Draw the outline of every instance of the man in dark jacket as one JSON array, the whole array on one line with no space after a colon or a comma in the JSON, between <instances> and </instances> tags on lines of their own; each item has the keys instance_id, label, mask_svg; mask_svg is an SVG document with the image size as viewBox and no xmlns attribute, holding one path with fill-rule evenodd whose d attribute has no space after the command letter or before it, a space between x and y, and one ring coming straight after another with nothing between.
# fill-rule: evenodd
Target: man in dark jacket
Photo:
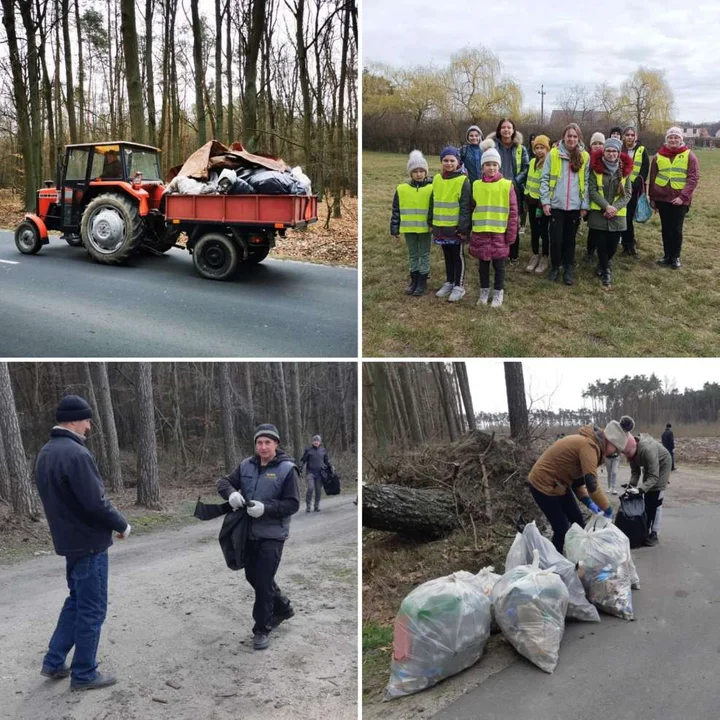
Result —
<instances>
[{"instance_id":1,"label":"man in dark jacket","mask_svg":"<svg viewBox=\"0 0 720 720\"><path fill-rule=\"evenodd\" d=\"M671 471L676 471L674 453L675 444L674 441L674 434L672 431L672 425L667 422L666 428L661 437L662 444L668 451L670 453L672 466L671 467Z\"/></svg>"},{"instance_id":2,"label":"man in dark jacket","mask_svg":"<svg viewBox=\"0 0 720 720\"><path fill-rule=\"evenodd\" d=\"M113 675L97 672L96 653L107 608L108 564L108 548L113 544L112 533L119 539L126 539L132 528L105 496L103 483L94 458L85 445L85 438L91 427L92 410L86 401L78 396L70 395L61 399L56 412L57 425L51 430L49 442L41 449L36 463L35 480L44 508L56 553L66 557L66 577L70 593L65 602L43 663L41 674L52 679L64 678L71 674L71 690L95 689L115 684L117 680ZM65 659L74 645L75 649L71 668L65 665Z\"/></svg>"},{"instance_id":3,"label":"man in dark jacket","mask_svg":"<svg viewBox=\"0 0 720 720\"><path fill-rule=\"evenodd\" d=\"M236 509L246 507L247 513L252 519L244 558L246 579L255 591L253 639L254 650L267 649L271 630L295 614L289 599L282 594L274 579L280 562L285 541L289 534L290 517L299 510L298 469L293 459L279 447L280 437L277 428L271 424L261 424L256 430L254 437L256 454L243 460L233 473L216 481L218 493Z\"/></svg>"},{"instance_id":4,"label":"man in dark jacket","mask_svg":"<svg viewBox=\"0 0 720 720\"><path fill-rule=\"evenodd\" d=\"M316 512L320 511L320 502L322 486L322 475L325 470L331 470L332 466L329 457L325 448L321 446L322 440L321 436L315 435L312 439L312 443L310 447L305 450L300 462L301 471L305 469L307 482L306 501L306 512L311 512L311 505L314 491L315 496L314 509Z\"/></svg>"}]
</instances>

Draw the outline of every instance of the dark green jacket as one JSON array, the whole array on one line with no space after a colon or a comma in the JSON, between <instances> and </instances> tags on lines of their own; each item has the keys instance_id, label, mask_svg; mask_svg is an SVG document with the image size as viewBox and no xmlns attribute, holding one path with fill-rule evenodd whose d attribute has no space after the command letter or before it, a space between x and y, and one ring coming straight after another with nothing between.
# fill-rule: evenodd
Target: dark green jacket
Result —
<instances>
[{"instance_id":1,"label":"dark green jacket","mask_svg":"<svg viewBox=\"0 0 720 720\"><path fill-rule=\"evenodd\" d=\"M669 451L648 434L642 434L635 439L638 443L636 454L629 462L631 473L631 479L630 484L646 492L653 490L663 491L667 487L672 466L672 460ZM642 470L642 481L640 478Z\"/></svg>"}]
</instances>

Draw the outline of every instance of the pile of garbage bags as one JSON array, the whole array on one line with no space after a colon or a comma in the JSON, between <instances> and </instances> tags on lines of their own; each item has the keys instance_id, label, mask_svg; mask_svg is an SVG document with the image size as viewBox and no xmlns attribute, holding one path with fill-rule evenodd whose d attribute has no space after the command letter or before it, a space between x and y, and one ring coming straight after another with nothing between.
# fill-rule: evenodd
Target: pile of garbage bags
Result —
<instances>
[{"instance_id":1,"label":"pile of garbage bags","mask_svg":"<svg viewBox=\"0 0 720 720\"><path fill-rule=\"evenodd\" d=\"M495 619L503 634L519 653L546 672L553 673L559 658L559 650L565 627L565 617L569 600L568 589L559 575L550 570L542 570L539 566L539 551L534 548L532 565L520 565L505 573L495 586L492 593L492 601L495 613Z\"/></svg>"},{"instance_id":2,"label":"pile of garbage bags","mask_svg":"<svg viewBox=\"0 0 720 720\"><path fill-rule=\"evenodd\" d=\"M386 699L396 698L422 690L473 665L481 656L490 633L491 617L491 604L474 575L463 570L452 574L423 583L405 597L395 620L390 680L386 689Z\"/></svg>"}]
</instances>

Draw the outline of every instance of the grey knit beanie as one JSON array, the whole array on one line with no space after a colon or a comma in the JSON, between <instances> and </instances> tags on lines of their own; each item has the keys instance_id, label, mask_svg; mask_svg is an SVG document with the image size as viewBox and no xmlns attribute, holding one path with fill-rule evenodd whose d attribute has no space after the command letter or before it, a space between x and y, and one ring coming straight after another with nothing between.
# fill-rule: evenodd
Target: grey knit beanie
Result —
<instances>
[{"instance_id":1,"label":"grey knit beanie","mask_svg":"<svg viewBox=\"0 0 720 720\"><path fill-rule=\"evenodd\" d=\"M620 152L622 148L622 142L616 138L609 138L605 140L604 149L614 149Z\"/></svg>"},{"instance_id":2,"label":"grey knit beanie","mask_svg":"<svg viewBox=\"0 0 720 720\"><path fill-rule=\"evenodd\" d=\"M266 423L267 424L262 424L257 427L254 436L254 442L261 437L267 437L272 439L280 443L280 437L279 432L276 427L272 424Z\"/></svg>"},{"instance_id":3,"label":"grey knit beanie","mask_svg":"<svg viewBox=\"0 0 720 720\"><path fill-rule=\"evenodd\" d=\"M312 442L319 441L317 442L322 442L322 439L320 435L314 435L312 438Z\"/></svg>"},{"instance_id":4,"label":"grey knit beanie","mask_svg":"<svg viewBox=\"0 0 720 720\"><path fill-rule=\"evenodd\" d=\"M476 131L478 132L480 137L480 141L482 141L484 136L480 128L476 125L472 125L467 129L466 136L466 140L467 140L470 132L472 131Z\"/></svg>"},{"instance_id":5,"label":"grey knit beanie","mask_svg":"<svg viewBox=\"0 0 720 720\"><path fill-rule=\"evenodd\" d=\"M429 169L428 164L422 152L418 150L414 150L410 152L407 164L407 171L409 173L416 169L423 169L427 173Z\"/></svg>"}]
</instances>

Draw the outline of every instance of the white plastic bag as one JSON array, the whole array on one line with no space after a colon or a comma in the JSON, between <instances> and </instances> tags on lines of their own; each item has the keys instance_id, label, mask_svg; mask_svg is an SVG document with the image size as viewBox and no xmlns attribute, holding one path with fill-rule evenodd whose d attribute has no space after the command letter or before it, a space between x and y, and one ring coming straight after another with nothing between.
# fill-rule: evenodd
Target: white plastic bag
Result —
<instances>
[{"instance_id":1,"label":"white plastic bag","mask_svg":"<svg viewBox=\"0 0 720 720\"><path fill-rule=\"evenodd\" d=\"M533 550L537 549L539 554L539 568L551 570L559 575L566 586L569 593L567 616L578 620L592 622L601 622L596 608L588 600L585 594L585 590L572 562L559 553L551 541L542 536L534 521L526 525L522 534L518 533L507 555L505 567L506 572L515 567L531 563L533 558Z\"/></svg>"},{"instance_id":2,"label":"white plastic bag","mask_svg":"<svg viewBox=\"0 0 720 720\"><path fill-rule=\"evenodd\" d=\"M482 592L489 598L491 597L493 587L500 578L502 576L494 572L494 566L488 566L483 568L474 576L477 583Z\"/></svg>"},{"instance_id":3,"label":"white plastic bag","mask_svg":"<svg viewBox=\"0 0 720 720\"><path fill-rule=\"evenodd\" d=\"M310 178L305 174L303 172L301 166L297 166L293 168L292 167L291 172L292 176L301 183L306 190L307 194L310 195L312 194L312 186Z\"/></svg>"},{"instance_id":4,"label":"white plastic bag","mask_svg":"<svg viewBox=\"0 0 720 720\"><path fill-rule=\"evenodd\" d=\"M569 595L568 590L559 575L549 570L540 570L539 565L539 551L534 549L532 565L520 565L506 572L496 584L493 590L492 597L496 620L503 634L518 652L546 672L553 673L559 658L559 648L564 632Z\"/></svg>"},{"instance_id":5,"label":"white plastic bag","mask_svg":"<svg viewBox=\"0 0 720 720\"><path fill-rule=\"evenodd\" d=\"M631 572L635 570L631 558L628 540L618 528L611 524L593 518L588 524L587 530L574 523L566 535L564 549L566 557L578 565L578 573L586 590L589 600L602 611L629 620L633 619Z\"/></svg>"},{"instance_id":6,"label":"white plastic bag","mask_svg":"<svg viewBox=\"0 0 720 720\"><path fill-rule=\"evenodd\" d=\"M627 571L631 581L631 589L640 590L640 582L636 567L632 558L630 543L629 539L626 534L609 519L602 514L596 514L586 525L586 530L593 531L608 528L612 528L612 532L616 533L619 543L621 540L626 547L627 559Z\"/></svg>"},{"instance_id":7,"label":"white plastic bag","mask_svg":"<svg viewBox=\"0 0 720 720\"><path fill-rule=\"evenodd\" d=\"M473 665L481 656L490 632L491 617L490 600L485 596L471 573L460 571L450 575L429 581L417 587L405 597L395 620L391 674L386 690L386 700L420 691Z\"/></svg>"}]
</instances>

